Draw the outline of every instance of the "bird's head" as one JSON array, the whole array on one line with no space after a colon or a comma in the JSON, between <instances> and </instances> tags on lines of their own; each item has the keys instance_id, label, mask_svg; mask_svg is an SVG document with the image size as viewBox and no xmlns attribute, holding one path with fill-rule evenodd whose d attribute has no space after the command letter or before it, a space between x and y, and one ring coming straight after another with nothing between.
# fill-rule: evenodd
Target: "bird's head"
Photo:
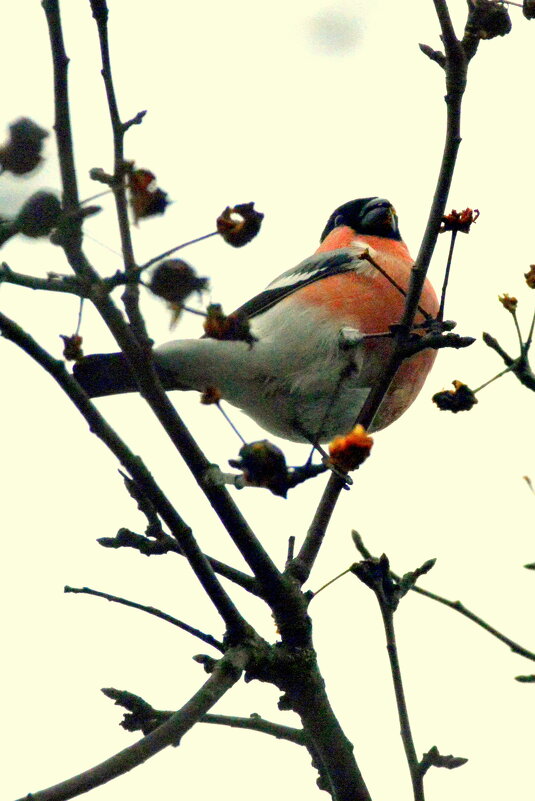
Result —
<instances>
[{"instance_id":1,"label":"bird's head","mask_svg":"<svg viewBox=\"0 0 535 801\"><path fill-rule=\"evenodd\" d=\"M398 226L398 219L392 204L386 199L375 197L352 200L338 207L331 215L322 233L320 242L324 241L329 234L336 228L343 226L351 228L356 234L383 237L400 241L401 237Z\"/></svg>"}]
</instances>

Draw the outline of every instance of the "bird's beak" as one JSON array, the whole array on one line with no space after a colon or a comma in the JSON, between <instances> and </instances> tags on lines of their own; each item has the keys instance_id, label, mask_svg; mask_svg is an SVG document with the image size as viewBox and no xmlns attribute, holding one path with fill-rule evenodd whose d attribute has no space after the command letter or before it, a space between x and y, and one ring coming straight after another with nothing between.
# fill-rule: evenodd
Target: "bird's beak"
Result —
<instances>
[{"instance_id":1,"label":"bird's beak","mask_svg":"<svg viewBox=\"0 0 535 801\"><path fill-rule=\"evenodd\" d=\"M394 209L391 205L379 206L376 205L365 211L362 217L362 223L363 227L380 226L380 227L391 228L395 227L396 221L396 214Z\"/></svg>"}]
</instances>

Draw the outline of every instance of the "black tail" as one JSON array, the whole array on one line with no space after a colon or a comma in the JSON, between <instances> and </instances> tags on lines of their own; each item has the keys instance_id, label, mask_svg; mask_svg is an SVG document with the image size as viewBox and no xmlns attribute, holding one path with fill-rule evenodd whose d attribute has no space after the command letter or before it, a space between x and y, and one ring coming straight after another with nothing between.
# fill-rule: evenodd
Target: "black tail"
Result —
<instances>
[{"instance_id":1,"label":"black tail","mask_svg":"<svg viewBox=\"0 0 535 801\"><path fill-rule=\"evenodd\" d=\"M119 353L98 354L90 355L85 357L74 365L73 374L77 381L90 397L98 397L139 391L138 387L123 353ZM177 380L173 373L156 366L159 377L165 389L172 389L177 388Z\"/></svg>"}]
</instances>

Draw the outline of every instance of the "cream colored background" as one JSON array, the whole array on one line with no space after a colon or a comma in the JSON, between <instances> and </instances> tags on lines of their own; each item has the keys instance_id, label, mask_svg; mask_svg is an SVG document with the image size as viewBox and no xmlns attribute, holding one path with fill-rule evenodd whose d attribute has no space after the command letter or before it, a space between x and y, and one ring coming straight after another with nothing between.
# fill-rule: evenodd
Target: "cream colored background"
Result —
<instances>
[{"instance_id":1,"label":"cream colored background","mask_svg":"<svg viewBox=\"0 0 535 801\"><path fill-rule=\"evenodd\" d=\"M153 171L175 202L163 218L149 220L133 231L138 262L212 228L223 206L252 199L266 215L261 237L239 252L214 239L191 248L187 256L202 274L211 275L212 297L230 310L314 250L326 218L335 206L354 197L381 194L396 204L404 237L415 256L427 216L443 143L443 73L417 50L418 41L440 46L431 0L334 3L321 2L145 3L111 0L111 41L116 85L123 119L148 108L146 121L128 134L127 156ZM100 694L99 687L129 688L160 708L179 708L205 678L191 655L208 650L191 638L143 614L86 597L62 595L63 584L90 586L156 606L220 636L221 624L178 557L145 559L135 552L102 550L94 541L125 526L142 531L144 522L123 489L116 465L48 376L8 342L0 342L3 381L1 427L3 670L4 798L17 798L81 771L134 741L117 726L121 712ZM387 552L396 571L406 572L434 555L439 563L422 585L464 602L506 633L533 648L534 575L521 567L535 558L534 501L521 477L534 471L532 420L535 398L509 376L487 390L472 413L450 417L432 407L429 396L458 377L475 387L501 368L493 354L480 343L461 353L442 352L420 399L397 425L377 436L374 454L339 504L310 588L316 588L357 558L348 533L357 527L374 553ZM513 34L483 45L470 71L460 156L449 207L480 207L481 217L469 237L459 236L447 313L465 335L489 329L514 352L513 322L495 299L503 291L519 295L521 324L527 328L533 300L521 277L535 257L533 238L533 28L512 8ZM431 801L533 799L533 690L512 680L534 667L454 613L413 595L404 601L397 616L400 654L418 753L436 744L442 752L470 757L468 765L456 771L431 771L425 784ZM375 801L410 798L378 610L369 591L348 576L314 601L315 639L333 703L351 739ZM264 736L199 725L180 746L93 793L95 801L195 798L319 799L307 753ZM63 2L81 197L100 191L87 177L91 166L111 167L111 142L89 2ZM240 558L139 398L105 399L99 406L160 480L209 553L241 566ZM27 114L49 128L53 118L47 30L38 0L20 0L4 9L1 59L3 121ZM295 491L286 502L253 490L237 494L238 501L278 564L283 564L289 534L302 538L325 480L321 478ZM0 305L59 357L60 333L72 333L78 312L75 299L1 286ZM200 408L196 396L176 396L177 405L211 459L224 465L240 444L213 409ZM120 265L111 201L103 198L103 214L87 222L87 250L98 270L112 274ZM51 246L15 240L1 254L13 269L37 275L67 270L61 252ZM277 693L267 686L239 684L215 711L294 721L276 710ZM32 190L58 186L53 138L48 139L48 166L27 181L0 178L0 213L11 213ZM83 326L85 352L113 349L112 341L89 308ZM144 308L156 341L170 338L167 315L160 303L145 297ZM258 603L231 590L265 637L275 637L270 617ZM440 241L431 271L439 286L448 242ZM264 434L236 412L233 417L248 440ZM290 463L305 461L305 448L285 447ZM198 318L185 320L179 335L199 334ZM457 25L464 20L465 2L451 0Z\"/></svg>"}]
</instances>

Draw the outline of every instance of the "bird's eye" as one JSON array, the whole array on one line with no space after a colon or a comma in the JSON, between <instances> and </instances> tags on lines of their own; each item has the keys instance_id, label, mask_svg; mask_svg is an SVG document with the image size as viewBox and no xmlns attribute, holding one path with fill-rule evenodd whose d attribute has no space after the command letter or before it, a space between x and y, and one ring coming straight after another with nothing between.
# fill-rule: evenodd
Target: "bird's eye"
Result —
<instances>
[{"instance_id":1,"label":"bird's eye","mask_svg":"<svg viewBox=\"0 0 535 801\"><path fill-rule=\"evenodd\" d=\"M344 224L344 219L342 215L337 215L335 218L334 223L334 227L336 227L340 226Z\"/></svg>"}]
</instances>

